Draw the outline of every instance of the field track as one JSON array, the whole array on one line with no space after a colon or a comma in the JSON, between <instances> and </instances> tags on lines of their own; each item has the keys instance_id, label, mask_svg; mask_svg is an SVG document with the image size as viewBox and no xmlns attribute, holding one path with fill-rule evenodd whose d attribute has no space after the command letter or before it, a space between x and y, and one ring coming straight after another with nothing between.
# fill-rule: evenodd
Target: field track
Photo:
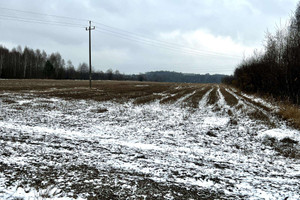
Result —
<instances>
[{"instance_id":1,"label":"field track","mask_svg":"<svg viewBox=\"0 0 300 200\"><path fill-rule=\"evenodd\" d=\"M300 199L300 138L299 131L289 127L287 122L277 117L277 107L259 98L244 94L228 86L213 84L198 84L98 81L93 81L93 89L88 89L88 81L20 80L0 80L0 199L34 198L53 199L186 199L280 199Z\"/></svg>"}]
</instances>

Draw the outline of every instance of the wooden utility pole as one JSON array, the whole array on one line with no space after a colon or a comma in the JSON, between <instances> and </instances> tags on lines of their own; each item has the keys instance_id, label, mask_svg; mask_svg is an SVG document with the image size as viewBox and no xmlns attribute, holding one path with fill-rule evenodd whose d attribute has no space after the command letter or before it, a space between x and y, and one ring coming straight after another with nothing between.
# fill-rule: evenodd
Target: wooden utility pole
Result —
<instances>
[{"instance_id":1,"label":"wooden utility pole","mask_svg":"<svg viewBox=\"0 0 300 200\"><path fill-rule=\"evenodd\" d=\"M95 28L95 26L92 27L91 25L91 21L89 21L89 27L86 27L86 30L89 31L89 85L91 90L91 83L92 77L91 70L92 72L91 65L91 30L94 30Z\"/></svg>"}]
</instances>

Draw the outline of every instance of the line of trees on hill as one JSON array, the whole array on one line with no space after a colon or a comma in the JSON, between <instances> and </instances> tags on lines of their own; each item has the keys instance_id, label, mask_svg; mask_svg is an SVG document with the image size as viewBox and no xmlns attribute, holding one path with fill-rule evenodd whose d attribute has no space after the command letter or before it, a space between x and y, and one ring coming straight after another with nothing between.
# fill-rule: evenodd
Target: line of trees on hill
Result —
<instances>
[{"instance_id":1,"label":"line of trees on hill","mask_svg":"<svg viewBox=\"0 0 300 200\"><path fill-rule=\"evenodd\" d=\"M13 79L55 79L80 79L84 80L89 79L89 66L85 63L80 63L76 69L70 60L66 62L59 53L53 53L49 55L44 51L31 49L27 47L23 49L19 46L10 50L0 45L0 78ZM93 71L92 76L93 80L124 80L145 81L168 82L179 82L202 83L220 83L224 75L211 75L207 74L203 75L193 74L187 74L163 71L153 72L149 72L144 74L130 75L121 74L118 70L109 69L105 72L99 71Z\"/></svg>"},{"instance_id":2,"label":"line of trees on hill","mask_svg":"<svg viewBox=\"0 0 300 200\"><path fill-rule=\"evenodd\" d=\"M80 63L76 70L70 59L66 62L59 53L53 53L49 55L44 51L38 50L40 49L35 50L25 47L24 50L19 46L10 50L0 45L0 78L4 78L25 79L43 78L54 79L89 79L89 66L85 63ZM110 68L106 73L102 72L94 72L94 78L106 80L109 79L122 79L121 74L117 71L113 72Z\"/></svg>"},{"instance_id":3,"label":"line of trees on hill","mask_svg":"<svg viewBox=\"0 0 300 200\"><path fill-rule=\"evenodd\" d=\"M211 75L209 74L203 74L205 75L197 74L190 74L174 72L164 71L157 71L153 72L148 72L142 76L146 77L144 78L147 80L159 82L174 82L193 83L221 83L222 79L226 77L226 75L218 74Z\"/></svg>"},{"instance_id":4,"label":"line of trees on hill","mask_svg":"<svg viewBox=\"0 0 300 200\"><path fill-rule=\"evenodd\" d=\"M278 29L275 34L266 33L266 40L263 53L259 53L255 51L253 56L243 60L235 70L234 75L223 79L223 82L234 85L244 91L260 93L267 93L278 98L284 98L300 105L300 3L299 3L296 10L289 23L286 27Z\"/></svg>"}]
</instances>

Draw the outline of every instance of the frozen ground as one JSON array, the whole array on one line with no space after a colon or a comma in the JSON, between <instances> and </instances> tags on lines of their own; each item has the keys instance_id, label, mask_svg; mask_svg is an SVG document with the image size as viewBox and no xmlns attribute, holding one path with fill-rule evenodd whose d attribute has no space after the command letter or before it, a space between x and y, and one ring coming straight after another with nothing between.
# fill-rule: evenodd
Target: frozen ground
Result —
<instances>
[{"instance_id":1,"label":"frozen ground","mask_svg":"<svg viewBox=\"0 0 300 200\"><path fill-rule=\"evenodd\" d=\"M0 199L152 199L286 199L300 199L300 161L299 146L300 138L299 131L288 127L285 122L278 119L275 115L245 100L242 95L237 95L235 91L226 88L227 92L237 99L237 105L228 105L218 86L214 86L218 101L207 103L214 88L207 91L199 101L199 108L186 107L186 99L196 94L194 90L180 98L176 102L169 104L161 104L158 99L150 103L137 105L131 101L117 104L113 101L69 100L30 93L10 92L0 94ZM256 98L257 102L265 102ZM272 106L266 103L265 107Z\"/></svg>"}]
</instances>

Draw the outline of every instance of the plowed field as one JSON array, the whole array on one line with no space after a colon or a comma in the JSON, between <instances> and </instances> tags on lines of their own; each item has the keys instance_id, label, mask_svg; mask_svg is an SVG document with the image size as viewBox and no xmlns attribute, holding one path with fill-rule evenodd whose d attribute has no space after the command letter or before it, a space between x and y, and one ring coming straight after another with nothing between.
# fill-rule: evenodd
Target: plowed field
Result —
<instances>
[{"instance_id":1,"label":"plowed field","mask_svg":"<svg viewBox=\"0 0 300 200\"><path fill-rule=\"evenodd\" d=\"M288 126L287 122L277 117L277 107L259 98L241 93L224 85L126 82L94 81L92 90L88 89L88 81L0 80L0 199L216 199L300 199L300 132Z\"/></svg>"}]
</instances>

